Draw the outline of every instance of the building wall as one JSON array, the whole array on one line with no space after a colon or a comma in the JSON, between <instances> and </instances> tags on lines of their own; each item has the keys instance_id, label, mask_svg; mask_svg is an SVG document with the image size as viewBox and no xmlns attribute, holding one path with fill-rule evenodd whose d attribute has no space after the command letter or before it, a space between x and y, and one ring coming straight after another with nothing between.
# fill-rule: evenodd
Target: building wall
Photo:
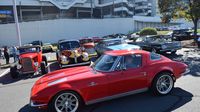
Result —
<instances>
[{"instance_id":1,"label":"building wall","mask_svg":"<svg viewBox=\"0 0 200 112\"><path fill-rule=\"evenodd\" d=\"M115 33L127 33L134 30L134 20L131 18L117 18L115 19L64 19L50 20L42 21L24 22L20 23L21 33L22 42L23 44L28 43L34 40L41 40L44 42L52 42L56 43L59 39L78 39L82 37L89 36L102 36ZM17 40L16 33L15 24L4 24L0 25L0 46L5 45L17 45Z\"/></svg>"}]
</instances>

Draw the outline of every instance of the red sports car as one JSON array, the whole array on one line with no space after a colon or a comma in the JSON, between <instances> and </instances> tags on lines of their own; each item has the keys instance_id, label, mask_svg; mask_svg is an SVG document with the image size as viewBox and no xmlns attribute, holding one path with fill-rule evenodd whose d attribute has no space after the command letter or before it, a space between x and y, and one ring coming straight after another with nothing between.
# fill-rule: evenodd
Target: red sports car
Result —
<instances>
[{"instance_id":1,"label":"red sports car","mask_svg":"<svg viewBox=\"0 0 200 112\"><path fill-rule=\"evenodd\" d=\"M64 69L53 72L48 74L44 76L36 82L32 89L31 94L30 103L32 107L48 108L49 112L75 112L81 109L82 105L87 105L111 99L120 97L136 93L143 92L149 89L156 95L165 95L169 93L173 89L175 81L184 74L188 72L187 65L183 63L179 62L173 61L163 56L158 54L140 50L117 50L115 51L108 51L103 55L94 63L90 67L86 66L71 68Z\"/></svg>"}]
</instances>

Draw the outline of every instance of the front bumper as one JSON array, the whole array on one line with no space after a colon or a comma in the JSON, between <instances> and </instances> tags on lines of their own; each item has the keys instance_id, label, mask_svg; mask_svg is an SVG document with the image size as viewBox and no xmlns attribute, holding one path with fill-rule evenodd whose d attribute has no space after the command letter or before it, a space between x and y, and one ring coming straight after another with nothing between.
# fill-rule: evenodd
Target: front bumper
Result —
<instances>
[{"instance_id":1,"label":"front bumper","mask_svg":"<svg viewBox=\"0 0 200 112\"><path fill-rule=\"evenodd\" d=\"M49 104L41 103L37 103L31 100L29 104L31 107L39 107L40 108L45 107Z\"/></svg>"},{"instance_id":2,"label":"front bumper","mask_svg":"<svg viewBox=\"0 0 200 112\"><path fill-rule=\"evenodd\" d=\"M190 71L190 69L188 68L182 73L181 74L182 76L188 74Z\"/></svg>"}]
</instances>

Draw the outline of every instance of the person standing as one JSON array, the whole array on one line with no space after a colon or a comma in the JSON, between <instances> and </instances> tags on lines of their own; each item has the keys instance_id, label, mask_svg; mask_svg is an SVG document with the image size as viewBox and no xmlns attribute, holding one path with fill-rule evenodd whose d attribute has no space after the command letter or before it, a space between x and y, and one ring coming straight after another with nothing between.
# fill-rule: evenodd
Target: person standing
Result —
<instances>
[{"instance_id":1,"label":"person standing","mask_svg":"<svg viewBox=\"0 0 200 112\"><path fill-rule=\"evenodd\" d=\"M198 48L200 48L200 37L198 37L197 42Z\"/></svg>"},{"instance_id":2,"label":"person standing","mask_svg":"<svg viewBox=\"0 0 200 112\"><path fill-rule=\"evenodd\" d=\"M13 53L14 62L16 62L18 60L17 57L17 48L14 46L12 47Z\"/></svg>"},{"instance_id":3,"label":"person standing","mask_svg":"<svg viewBox=\"0 0 200 112\"><path fill-rule=\"evenodd\" d=\"M10 57L8 52L8 48L6 47L4 47L4 56L6 60L6 64L9 64L9 61Z\"/></svg>"}]
</instances>

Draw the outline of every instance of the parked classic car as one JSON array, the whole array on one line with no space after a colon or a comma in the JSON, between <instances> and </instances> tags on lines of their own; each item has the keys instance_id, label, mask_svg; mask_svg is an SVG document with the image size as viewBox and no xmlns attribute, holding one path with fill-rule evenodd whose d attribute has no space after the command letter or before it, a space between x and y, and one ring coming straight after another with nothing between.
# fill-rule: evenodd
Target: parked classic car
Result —
<instances>
[{"instance_id":1,"label":"parked classic car","mask_svg":"<svg viewBox=\"0 0 200 112\"><path fill-rule=\"evenodd\" d=\"M42 47L42 51L45 53L48 52L53 52L53 48L52 44L48 43L44 43Z\"/></svg>"},{"instance_id":2,"label":"parked classic car","mask_svg":"<svg viewBox=\"0 0 200 112\"><path fill-rule=\"evenodd\" d=\"M10 69L10 73L12 78L19 78L17 77L21 74L34 74L32 75L39 74L46 74L47 72L46 68L47 64L47 60L46 56L43 56L42 53L41 46L23 46L18 48L19 52L19 62L14 64L15 65L12 65Z\"/></svg>"},{"instance_id":3,"label":"parked classic car","mask_svg":"<svg viewBox=\"0 0 200 112\"><path fill-rule=\"evenodd\" d=\"M58 51L56 52L57 60L59 64L60 68L74 66L89 64L90 63L90 59L88 53L83 51L83 49L80 44L79 41L75 40L62 40L58 42Z\"/></svg>"},{"instance_id":4,"label":"parked classic car","mask_svg":"<svg viewBox=\"0 0 200 112\"><path fill-rule=\"evenodd\" d=\"M141 47L137 45L127 44L120 44L118 45L114 45L106 47L105 51L104 52L108 51L117 50L141 50Z\"/></svg>"},{"instance_id":5,"label":"parked classic car","mask_svg":"<svg viewBox=\"0 0 200 112\"><path fill-rule=\"evenodd\" d=\"M126 41L124 39L120 38L116 38L114 39L108 39L100 41L95 47L96 51L97 51L98 55L102 55L107 49L108 46L117 45L126 43Z\"/></svg>"},{"instance_id":6,"label":"parked classic car","mask_svg":"<svg viewBox=\"0 0 200 112\"><path fill-rule=\"evenodd\" d=\"M184 29L180 30L175 30L172 32L172 36L173 40L180 41L185 40L189 40L194 38L193 32L188 30L189 29Z\"/></svg>"},{"instance_id":7,"label":"parked classic car","mask_svg":"<svg viewBox=\"0 0 200 112\"><path fill-rule=\"evenodd\" d=\"M143 92L149 89L156 95L165 95L169 94L172 90L174 86L174 82L183 75L189 71L186 64L179 62L173 61L163 56L158 54L140 50L117 50L113 51L108 51L103 55L91 66L86 66L71 68L64 69L52 72L44 76L37 81L34 85L31 92L30 105L33 107L48 108L50 112L75 112L81 109L81 107L85 104L87 105L99 102L132 94L137 93Z\"/></svg>"},{"instance_id":8,"label":"parked classic car","mask_svg":"<svg viewBox=\"0 0 200 112\"><path fill-rule=\"evenodd\" d=\"M135 42L128 43L131 44L138 45L144 50L151 51L159 53L165 53L167 52L176 53L176 51L182 48L181 43L182 42L177 41L173 41L170 37L163 35L155 35L157 36L152 36L138 37L135 41Z\"/></svg>"},{"instance_id":9,"label":"parked classic car","mask_svg":"<svg viewBox=\"0 0 200 112\"><path fill-rule=\"evenodd\" d=\"M82 38L84 39L80 39L79 41L84 52L87 52L91 61L95 61L98 56L98 55L95 49L95 44L93 40L94 39L88 38Z\"/></svg>"}]
</instances>

